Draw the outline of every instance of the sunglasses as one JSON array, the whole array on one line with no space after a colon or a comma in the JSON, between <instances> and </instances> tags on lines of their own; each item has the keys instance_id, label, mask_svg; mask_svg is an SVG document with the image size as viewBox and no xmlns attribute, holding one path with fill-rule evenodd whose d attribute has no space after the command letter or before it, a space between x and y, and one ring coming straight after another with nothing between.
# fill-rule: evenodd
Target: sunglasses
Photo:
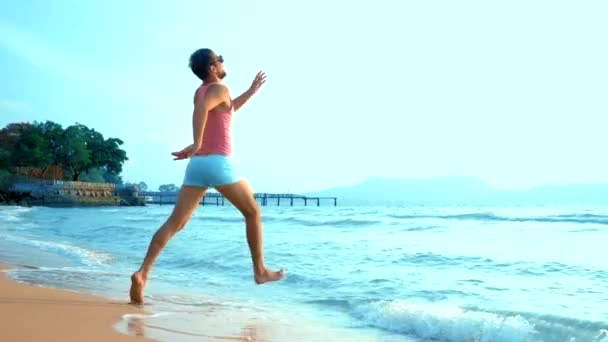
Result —
<instances>
[{"instance_id":1,"label":"sunglasses","mask_svg":"<svg viewBox=\"0 0 608 342\"><path fill-rule=\"evenodd\" d=\"M220 63L224 63L224 59L223 56L219 55L216 60L211 63L211 65L213 65L219 62Z\"/></svg>"}]
</instances>

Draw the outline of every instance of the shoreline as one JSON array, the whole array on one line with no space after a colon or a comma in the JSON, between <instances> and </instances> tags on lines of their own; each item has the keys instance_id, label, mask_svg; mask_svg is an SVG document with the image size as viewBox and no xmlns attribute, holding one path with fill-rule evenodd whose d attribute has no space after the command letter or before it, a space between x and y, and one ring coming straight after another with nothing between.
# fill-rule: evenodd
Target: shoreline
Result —
<instances>
[{"instance_id":1,"label":"shoreline","mask_svg":"<svg viewBox=\"0 0 608 342\"><path fill-rule=\"evenodd\" d=\"M0 281L9 282L16 288L9 296L12 306L4 305L0 313L7 317L12 316L14 311L21 310L20 318L4 320L2 325L10 325L12 330L0 333L0 340L15 341L61 340L69 342L87 340L102 330L107 337L92 341L104 341L126 340L120 334L143 336L149 340L180 342L232 340L283 341L373 341L380 337L390 336L391 340L403 340L402 336L395 337L390 333L360 324L357 320L351 326L350 317L325 306L319 306L286 295L286 286L257 287L249 277L240 277L235 273L212 272L208 277L203 270L196 270L188 279L178 272L184 271L177 265L166 268L158 268L158 277L147 290L146 305L142 307L128 305L128 260L130 253L125 249L129 244L117 245L108 237L124 233L129 237L144 234L143 229L168 209L164 208L143 214L142 209L136 208L125 215L119 209L87 211L23 210L3 210L2 227L6 234L0 241L0 264L8 265L10 269ZM95 313L83 318L75 307L72 313L64 314L65 309L50 311L47 307L64 305L83 294L90 298L94 296L119 308L103 322ZM24 288L45 291L43 303L35 296L22 294ZM229 236L215 246L219 249L227 249L235 239ZM51 327L35 336L23 335L27 329L42 331L40 323ZM86 332L79 336L67 334L74 326ZM117 218L119 223L109 227L103 220ZM67 298L49 303L49 298L54 299L62 291ZM86 219L98 214L106 216L100 222ZM95 243L81 242L76 236L86 239L98 239ZM240 222L227 221L230 227L240 226ZM97 310L96 304L79 306ZM0 283L1 297L5 297L6 292ZM214 263L206 264L201 262L201 266L213 267ZM86 325L98 326L94 332ZM58 327L56 322L62 320L63 327ZM134 227L132 231L123 229L127 226ZM231 262L229 267L241 267ZM30 316L36 316L37 320L29 320Z\"/></svg>"},{"instance_id":2,"label":"shoreline","mask_svg":"<svg viewBox=\"0 0 608 342\"><path fill-rule=\"evenodd\" d=\"M0 320L2 324L0 331L0 341L20 342L25 341L101 342L156 341L200 342L211 341L324 341L329 340L352 341L374 341L369 335L359 335L341 328L321 327L319 323L304 320L296 314L290 313L285 317L277 319L269 316L272 312L265 309L247 310L239 304L227 305L211 301L198 308L183 310L176 310L160 303L152 303L150 308L133 306L124 301L106 298L102 296L59 288L52 288L15 281L5 273L9 270L27 266L12 264L0 260Z\"/></svg>"},{"instance_id":3,"label":"shoreline","mask_svg":"<svg viewBox=\"0 0 608 342\"><path fill-rule=\"evenodd\" d=\"M108 299L88 294L59 289L49 288L14 281L7 275L5 271L19 267L0 262L0 318L2 325L0 332L0 341L42 341L46 340L72 342L88 341L92 342L113 341L155 341L138 333L137 327L127 327L128 334L124 334L115 327L124 321L124 315L140 315L145 314L142 308L138 308L127 303Z\"/></svg>"}]
</instances>

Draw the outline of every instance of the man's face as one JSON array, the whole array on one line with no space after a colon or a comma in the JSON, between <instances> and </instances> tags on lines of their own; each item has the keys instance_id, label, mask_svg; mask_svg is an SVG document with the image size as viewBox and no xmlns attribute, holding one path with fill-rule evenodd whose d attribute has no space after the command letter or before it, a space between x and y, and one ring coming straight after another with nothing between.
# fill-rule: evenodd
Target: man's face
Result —
<instances>
[{"instance_id":1,"label":"man's face","mask_svg":"<svg viewBox=\"0 0 608 342\"><path fill-rule=\"evenodd\" d=\"M221 55L219 56L215 55L214 58L213 62L211 64L211 68L212 72L214 72L219 79L224 79L226 76L226 72L225 72L223 63L224 61L223 57Z\"/></svg>"}]
</instances>

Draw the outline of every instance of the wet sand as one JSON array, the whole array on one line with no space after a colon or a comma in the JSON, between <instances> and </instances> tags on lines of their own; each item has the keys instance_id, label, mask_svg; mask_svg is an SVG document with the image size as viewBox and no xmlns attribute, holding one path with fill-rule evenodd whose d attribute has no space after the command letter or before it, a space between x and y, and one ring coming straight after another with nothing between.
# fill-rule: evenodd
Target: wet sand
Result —
<instances>
[{"instance_id":1,"label":"wet sand","mask_svg":"<svg viewBox=\"0 0 608 342\"><path fill-rule=\"evenodd\" d=\"M228 306L211 303L192 309L176 311L174 307L165 307L159 303L139 307L128 304L127 291L123 302L70 291L30 285L13 281L3 272L13 266L0 263L0 341L20 342L25 341L99 342L128 341L173 341L177 342L224 341L256 341L260 342L281 341L375 341L369 336L349 333L341 329L332 329L320 326L315 322L303 321L300 317L288 315L277 320L273 313L259 309L255 311L247 310L237 305Z\"/></svg>"},{"instance_id":2,"label":"wet sand","mask_svg":"<svg viewBox=\"0 0 608 342\"><path fill-rule=\"evenodd\" d=\"M153 341L141 336L135 336L137 330L132 331L130 336L120 332L114 327L121 322L123 314L144 314L143 309L130 305L126 301L120 302L74 292L39 287L15 282L8 278L4 272L0 272L0 341L14 342L29 341L97 342L106 341ZM0 270L10 269L10 265L0 264Z\"/></svg>"}]
</instances>

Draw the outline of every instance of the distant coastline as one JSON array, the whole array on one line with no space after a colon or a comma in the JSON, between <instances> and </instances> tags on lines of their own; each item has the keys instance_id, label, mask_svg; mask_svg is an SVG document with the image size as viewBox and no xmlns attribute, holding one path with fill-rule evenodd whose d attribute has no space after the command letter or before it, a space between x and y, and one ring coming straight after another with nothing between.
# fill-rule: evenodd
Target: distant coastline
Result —
<instances>
[{"instance_id":1,"label":"distant coastline","mask_svg":"<svg viewBox=\"0 0 608 342\"><path fill-rule=\"evenodd\" d=\"M110 183L101 183L47 180L29 180L16 182L8 186L8 190L0 191L0 204L5 205L34 206L63 207L86 206L145 206L143 197L139 196L139 189L135 186L127 186Z\"/></svg>"},{"instance_id":2,"label":"distant coastline","mask_svg":"<svg viewBox=\"0 0 608 342\"><path fill-rule=\"evenodd\" d=\"M124 205L140 205L136 189L118 184L123 184L121 175L123 163L128 160L126 151L120 148L124 141L118 138L106 138L99 132L80 123L76 123L65 128L53 121L35 122L13 122L0 129L0 204L19 205L77 206Z\"/></svg>"},{"instance_id":3,"label":"distant coastline","mask_svg":"<svg viewBox=\"0 0 608 342\"><path fill-rule=\"evenodd\" d=\"M331 188L304 194L312 196L324 196L329 194L339 197L343 205L388 205L392 206L415 205L558 205L608 205L608 184L584 184L546 185L527 190L513 191L494 188L473 177L442 177L422 179L392 179L376 177L371 177L355 185Z\"/></svg>"},{"instance_id":4,"label":"distant coastline","mask_svg":"<svg viewBox=\"0 0 608 342\"><path fill-rule=\"evenodd\" d=\"M358 184L304 193L298 196L313 198L340 198L342 206L356 205L402 206L415 205L442 205L449 206L472 205L580 205L585 206L608 205L608 184L595 184L547 185L527 190L513 191L493 188L473 177L451 177L420 179L388 179L373 177ZM65 207L74 206L146 206L146 198L145 194L149 192L145 183L131 184L101 183L48 180L20 180L0 190L0 205L43 206ZM180 189L170 183L161 187L165 193L175 197ZM219 204L213 197L209 204ZM174 198L166 203L174 203Z\"/></svg>"}]
</instances>

